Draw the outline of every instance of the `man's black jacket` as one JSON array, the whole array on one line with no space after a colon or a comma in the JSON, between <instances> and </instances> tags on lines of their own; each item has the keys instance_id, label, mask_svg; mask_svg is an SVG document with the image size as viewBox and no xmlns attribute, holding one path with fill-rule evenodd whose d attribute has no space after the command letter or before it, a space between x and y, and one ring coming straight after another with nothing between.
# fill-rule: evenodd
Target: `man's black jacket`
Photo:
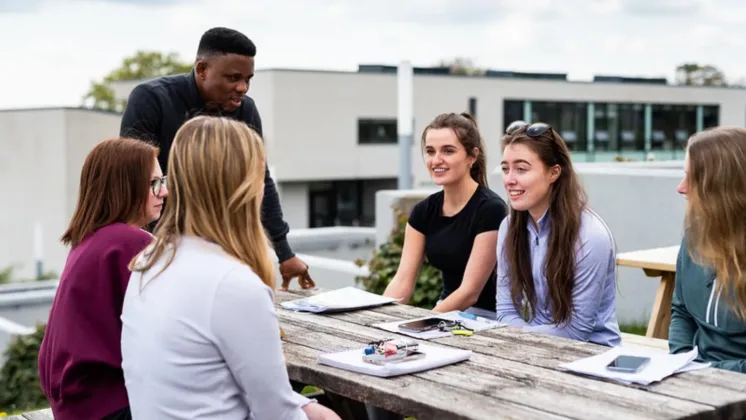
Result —
<instances>
[{"instance_id":1,"label":"man's black jacket","mask_svg":"<svg viewBox=\"0 0 746 420\"><path fill-rule=\"evenodd\" d=\"M169 153L173 139L177 131L186 120L198 115L219 115L215 112L208 111L197 89L193 71L186 74L165 76L143 82L134 88L129 96L121 123L120 136L150 141L160 148L159 160L162 170L166 173ZM267 166L265 173L265 189L262 204L262 223L268 232L278 258L282 262L294 256L286 238L289 230L288 224L284 221L277 191ZM225 112L218 114L242 121L262 135L262 126L261 119L253 99L244 96L240 107L232 112Z\"/></svg>"}]
</instances>

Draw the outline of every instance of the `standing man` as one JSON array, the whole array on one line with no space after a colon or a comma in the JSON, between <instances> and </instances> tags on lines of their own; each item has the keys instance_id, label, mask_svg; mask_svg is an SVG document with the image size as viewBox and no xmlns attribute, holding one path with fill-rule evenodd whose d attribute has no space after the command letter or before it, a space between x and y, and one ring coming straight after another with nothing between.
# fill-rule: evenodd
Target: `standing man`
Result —
<instances>
[{"instance_id":1,"label":"standing man","mask_svg":"<svg viewBox=\"0 0 746 420\"><path fill-rule=\"evenodd\" d=\"M228 28L217 27L206 31L201 38L194 67L190 73L159 77L142 83L135 87L129 96L121 123L120 136L140 139L155 143L160 149L159 162L165 173L172 141L177 131L185 121L197 115L212 115L228 117L242 121L262 135L262 122L254 101L246 95L254 75L256 48L253 42L242 33ZM289 228L283 217L278 194L267 165L265 176L265 190L262 205L262 222L270 237L280 264L280 270L283 280L281 288L286 290L292 278L298 277L302 288L309 288L315 285L308 272L308 266L293 253L286 238Z\"/></svg>"}]
</instances>

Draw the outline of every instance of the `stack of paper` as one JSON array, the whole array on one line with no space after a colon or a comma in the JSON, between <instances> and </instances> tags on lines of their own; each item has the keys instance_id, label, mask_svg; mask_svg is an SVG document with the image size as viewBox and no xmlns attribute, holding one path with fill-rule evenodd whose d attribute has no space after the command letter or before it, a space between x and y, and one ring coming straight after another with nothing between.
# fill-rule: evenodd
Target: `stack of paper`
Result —
<instances>
[{"instance_id":1,"label":"stack of paper","mask_svg":"<svg viewBox=\"0 0 746 420\"><path fill-rule=\"evenodd\" d=\"M559 367L578 373L600 377L626 383L633 383L645 385L663 380L665 378L674 374L708 367L709 363L694 362L698 354L697 347L686 353L674 354L663 353L654 349L644 349L616 347L606 352L561 365ZM641 356L650 358L650 362L641 370L636 373L625 373L608 370L607 365L620 355Z\"/></svg>"},{"instance_id":2,"label":"stack of paper","mask_svg":"<svg viewBox=\"0 0 746 420\"><path fill-rule=\"evenodd\" d=\"M403 362L379 365L373 364L363 361L364 348L360 348L341 352L320 354L318 358L318 363L359 373L382 377L388 377L424 371L471 359L472 352L468 350L429 346L420 344L417 350L425 354L424 358Z\"/></svg>"},{"instance_id":3,"label":"stack of paper","mask_svg":"<svg viewBox=\"0 0 746 420\"><path fill-rule=\"evenodd\" d=\"M441 331L437 329L423 332L415 332L398 329L398 325L413 321L435 317L451 320L459 321L466 327L476 332L499 327L506 326L506 324L498 323L497 321L479 317L475 320L463 317L458 310L440 314L434 314L426 317L373 324L372 326L386 331L398 333L420 339L427 340L451 336L453 334L449 331Z\"/></svg>"},{"instance_id":4,"label":"stack of paper","mask_svg":"<svg viewBox=\"0 0 746 420\"><path fill-rule=\"evenodd\" d=\"M386 297L372 293L353 287L346 287L318 294L311 297L281 303L282 307L289 310L318 313L323 312L336 312L374 307L396 302L399 299Z\"/></svg>"}]
</instances>

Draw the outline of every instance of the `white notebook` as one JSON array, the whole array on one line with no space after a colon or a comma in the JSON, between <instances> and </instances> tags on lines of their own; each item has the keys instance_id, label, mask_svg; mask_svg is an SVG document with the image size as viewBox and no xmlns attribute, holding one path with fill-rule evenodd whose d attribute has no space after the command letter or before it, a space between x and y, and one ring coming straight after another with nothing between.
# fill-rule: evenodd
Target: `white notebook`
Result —
<instances>
[{"instance_id":1,"label":"white notebook","mask_svg":"<svg viewBox=\"0 0 746 420\"><path fill-rule=\"evenodd\" d=\"M633 383L645 385L662 380L674 374L709 367L709 363L694 362L699 352L696 347L691 351L674 355L652 349L644 349L615 347L603 353L560 365L560 367L574 372L613 380L624 383ZM640 371L636 373L622 373L609 370L605 367L619 355L645 356L650 358L650 362Z\"/></svg>"},{"instance_id":2,"label":"white notebook","mask_svg":"<svg viewBox=\"0 0 746 420\"><path fill-rule=\"evenodd\" d=\"M346 287L325 292L309 297L281 303L281 306L286 309L297 311L318 313L325 312L336 312L374 307L379 306L399 301L395 298L386 297L376 294L354 287Z\"/></svg>"},{"instance_id":3,"label":"white notebook","mask_svg":"<svg viewBox=\"0 0 746 420\"><path fill-rule=\"evenodd\" d=\"M379 365L363 362L364 348L360 348L332 353L323 353L318 355L318 363L359 373L381 377L389 377L425 371L449 365L470 359L473 351L459 349L429 346L419 343L418 350L426 355L423 358L397 363Z\"/></svg>"}]
</instances>

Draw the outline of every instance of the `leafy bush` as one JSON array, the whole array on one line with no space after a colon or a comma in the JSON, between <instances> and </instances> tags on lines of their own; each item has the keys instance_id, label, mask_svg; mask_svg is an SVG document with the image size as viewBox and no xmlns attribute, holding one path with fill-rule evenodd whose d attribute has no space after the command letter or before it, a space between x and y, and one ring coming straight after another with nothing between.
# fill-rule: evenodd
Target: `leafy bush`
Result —
<instances>
[{"instance_id":1,"label":"leafy bush","mask_svg":"<svg viewBox=\"0 0 746 420\"><path fill-rule=\"evenodd\" d=\"M382 294L395 275L398 268L402 252L406 225L408 217L408 213L395 208L396 225L390 234L388 241L380 246L367 263L371 275L356 277L356 284L362 284L365 290L378 294ZM428 309L432 309L440 297L442 290L442 283L441 272L436 268L425 258L417 279L415 288L412 298L408 304ZM366 263L361 260L355 262L361 266Z\"/></svg>"},{"instance_id":2,"label":"leafy bush","mask_svg":"<svg viewBox=\"0 0 746 420\"><path fill-rule=\"evenodd\" d=\"M53 271L48 271L41 274L41 275L34 278L26 278L16 279L14 276L14 272L17 267L13 265L10 265L0 270L0 284L7 284L17 282L37 281L48 280L52 280L59 279L59 274Z\"/></svg>"},{"instance_id":3,"label":"leafy bush","mask_svg":"<svg viewBox=\"0 0 746 420\"><path fill-rule=\"evenodd\" d=\"M49 403L41 389L38 373L38 356L41 343L45 333L46 325L42 324L37 326L35 331L31 334L18 336L11 342L4 354L5 362L0 371L0 411L28 411L38 409L42 407L48 407Z\"/></svg>"}]
</instances>

